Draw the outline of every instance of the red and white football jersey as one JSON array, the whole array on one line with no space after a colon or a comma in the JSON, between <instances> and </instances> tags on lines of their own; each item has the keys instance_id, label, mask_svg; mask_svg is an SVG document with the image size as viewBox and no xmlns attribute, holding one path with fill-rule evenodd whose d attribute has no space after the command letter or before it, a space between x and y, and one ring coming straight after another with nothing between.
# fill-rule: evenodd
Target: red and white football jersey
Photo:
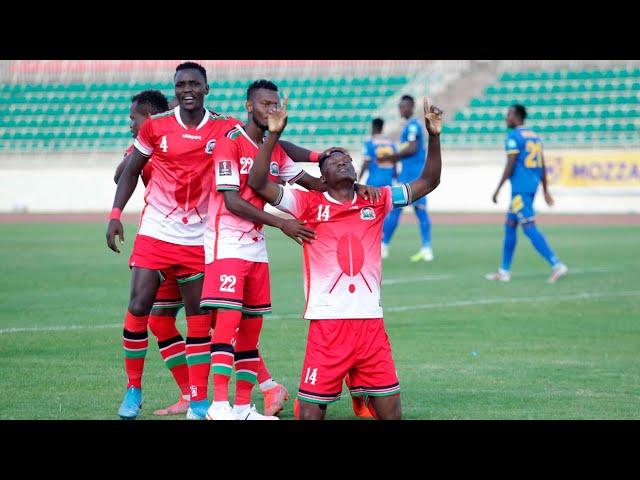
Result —
<instances>
[{"instance_id":1,"label":"red and white football jersey","mask_svg":"<svg viewBox=\"0 0 640 480\"><path fill-rule=\"evenodd\" d=\"M153 174L145 192L146 205L142 213L139 233L168 242L183 245L202 245L204 240L204 230L207 219L208 198L210 194L213 179L212 170L213 151L217 140L239 121L235 119L206 111L201 123L194 128L186 126L180 117L179 106L170 111L153 116L143 124L133 145L144 155L153 157Z\"/></svg>"},{"instance_id":2,"label":"red and white football jersey","mask_svg":"<svg viewBox=\"0 0 640 480\"><path fill-rule=\"evenodd\" d=\"M149 158L142 171L140 175L144 186L146 187L150 180L153 169L153 163L152 165L153 158ZM133 144L127 148L124 154L123 158L127 158L128 156L133 150L135 148Z\"/></svg>"},{"instance_id":3,"label":"red and white football jersey","mask_svg":"<svg viewBox=\"0 0 640 480\"><path fill-rule=\"evenodd\" d=\"M380 200L373 204L354 193L352 202L341 203L330 196L328 192L322 193L280 188L280 197L273 205L281 210L290 213L316 232L316 239L311 243L304 242L303 253L303 273L306 302L304 318L310 320L321 319L382 318L383 314L381 299L381 240L384 217L396 206L404 206L410 203L410 191L407 184L393 187L383 187Z\"/></svg>"},{"instance_id":4,"label":"red and white football jersey","mask_svg":"<svg viewBox=\"0 0 640 480\"><path fill-rule=\"evenodd\" d=\"M222 191L237 190L243 199L262 211L266 202L253 190L247 184L249 173L259 149L240 124L236 124L234 128L218 141L214 154L214 164L215 186L209 199L209 223L205 232L205 263L211 263L214 259L235 258L258 262L268 262L268 258L262 225L236 215L227 209ZM276 182L278 178L293 184L305 175L304 170L290 159L280 144L276 144L272 154L269 171L269 179Z\"/></svg>"}]
</instances>

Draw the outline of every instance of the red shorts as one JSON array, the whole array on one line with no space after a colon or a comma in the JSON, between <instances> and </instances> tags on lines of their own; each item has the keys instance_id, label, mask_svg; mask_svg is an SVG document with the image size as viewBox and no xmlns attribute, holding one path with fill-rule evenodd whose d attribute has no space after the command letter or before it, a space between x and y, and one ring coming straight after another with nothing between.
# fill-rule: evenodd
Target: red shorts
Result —
<instances>
[{"instance_id":1,"label":"red shorts","mask_svg":"<svg viewBox=\"0 0 640 480\"><path fill-rule=\"evenodd\" d=\"M153 306L154 309L180 308L183 306L183 302L177 278L171 270L167 270L166 274L161 275L165 278L161 283L157 291Z\"/></svg>"},{"instance_id":2,"label":"red shorts","mask_svg":"<svg viewBox=\"0 0 640 480\"><path fill-rule=\"evenodd\" d=\"M137 235L134 244L129 263L130 267L137 267L160 271L164 278L171 274L180 282L193 280L202 276L204 271L204 247L174 244L143 235Z\"/></svg>"},{"instance_id":3,"label":"red shorts","mask_svg":"<svg viewBox=\"0 0 640 480\"><path fill-rule=\"evenodd\" d=\"M386 396L399 394L400 388L388 336L385 330L383 318L376 319L311 320L308 333L306 351L297 398L311 403L326 404L336 401L340 398L343 380L348 376L348 385L352 396Z\"/></svg>"},{"instance_id":4,"label":"red shorts","mask_svg":"<svg viewBox=\"0 0 640 480\"><path fill-rule=\"evenodd\" d=\"M271 313L270 284L268 263L251 261L235 258L216 259L205 266L205 275L200 304L200 309L208 309L225 308L239 310L244 314L258 316Z\"/></svg>"}]
</instances>

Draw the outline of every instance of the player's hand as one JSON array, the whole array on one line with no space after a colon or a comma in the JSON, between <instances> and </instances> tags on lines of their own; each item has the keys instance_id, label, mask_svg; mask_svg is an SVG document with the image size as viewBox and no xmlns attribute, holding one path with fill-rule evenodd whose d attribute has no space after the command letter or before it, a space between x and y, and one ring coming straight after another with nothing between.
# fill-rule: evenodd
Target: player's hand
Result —
<instances>
[{"instance_id":1,"label":"player's hand","mask_svg":"<svg viewBox=\"0 0 640 480\"><path fill-rule=\"evenodd\" d=\"M547 205L552 206L554 205L554 200L550 193L546 191L544 191L544 198L547 204Z\"/></svg>"},{"instance_id":2,"label":"player's hand","mask_svg":"<svg viewBox=\"0 0 640 480\"><path fill-rule=\"evenodd\" d=\"M268 129L270 133L279 134L283 131L287 124L288 118L287 111L288 97L286 94L281 108L276 108L268 113Z\"/></svg>"},{"instance_id":3,"label":"player's hand","mask_svg":"<svg viewBox=\"0 0 640 480\"><path fill-rule=\"evenodd\" d=\"M283 222L281 227L281 231L301 245L303 245L303 241L307 241L311 244L316 237L314 230L313 230L303 225L307 222L301 222L295 219L288 219Z\"/></svg>"},{"instance_id":4,"label":"player's hand","mask_svg":"<svg viewBox=\"0 0 640 480\"><path fill-rule=\"evenodd\" d=\"M498 203L497 200L498 194L499 192L497 191L493 194L492 199L493 203L497 204Z\"/></svg>"},{"instance_id":5,"label":"player's hand","mask_svg":"<svg viewBox=\"0 0 640 480\"><path fill-rule=\"evenodd\" d=\"M425 125L427 130L429 134L435 136L440 134L442 126L442 116L444 113L441 109L431 104L428 97L424 97L423 101L424 103L424 107Z\"/></svg>"},{"instance_id":6,"label":"player's hand","mask_svg":"<svg viewBox=\"0 0 640 480\"><path fill-rule=\"evenodd\" d=\"M356 183L356 193L364 199L366 200L369 199L372 204L378 202L381 196L381 189L376 187L359 184Z\"/></svg>"},{"instance_id":7,"label":"player's hand","mask_svg":"<svg viewBox=\"0 0 640 480\"><path fill-rule=\"evenodd\" d=\"M109 248L115 252L120 253L115 241L115 237L118 236L120 240L120 244L124 244L124 230L121 221L116 219L112 219L109 223L106 235L107 243Z\"/></svg>"},{"instance_id":8,"label":"player's hand","mask_svg":"<svg viewBox=\"0 0 640 480\"><path fill-rule=\"evenodd\" d=\"M328 149L327 149L322 152L318 158L318 161L320 161L331 155L332 153L337 151L338 152L342 153L345 155L349 155L349 152L345 149L341 147L332 147Z\"/></svg>"}]
</instances>

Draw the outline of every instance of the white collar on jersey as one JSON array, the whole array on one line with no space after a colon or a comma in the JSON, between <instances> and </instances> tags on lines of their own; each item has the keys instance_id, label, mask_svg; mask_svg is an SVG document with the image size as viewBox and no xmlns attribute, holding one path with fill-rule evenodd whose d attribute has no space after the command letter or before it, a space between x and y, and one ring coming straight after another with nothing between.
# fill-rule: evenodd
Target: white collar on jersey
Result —
<instances>
[{"instance_id":1,"label":"white collar on jersey","mask_svg":"<svg viewBox=\"0 0 640 480\"><path fill-rule=\"evenodd\" d=\"M343 205L343 203L335 199L329 195L328 191L325 191L323 194L328 201L339 205ZM353 199L351 203L352 205L356 203L357 199L357 194L354 189L354 194Z\"/></svg>"},{"instance_id":2,"label":"white collar on jersey","mask_svg":"<svg viewBox=\"0 0 640 480\"><path fill-rule=\"evenodd\" d=\"M188 128L183 122L180 116L179 111L180 106L176 106L174 110L174 113L176 120L183 128L188 129ZM196 127L196 131L197 130L204 126L206 123L208 119L210 114L206 107L203 109L205 110L205 114L202 120L198 126Z\"/></svg>"},{"instance_id":3,"label":"white collar on jersey","mask_svg":"<svg viewBox=\"0 0 640 480\"><path fill-rule=\"evenodd\" d=\"M238 129L251 143L253 145L257 148L259 148L255 143L248 135L244 129L240 124L236 124L236 126Z\"/></svg>"}]
</instances>

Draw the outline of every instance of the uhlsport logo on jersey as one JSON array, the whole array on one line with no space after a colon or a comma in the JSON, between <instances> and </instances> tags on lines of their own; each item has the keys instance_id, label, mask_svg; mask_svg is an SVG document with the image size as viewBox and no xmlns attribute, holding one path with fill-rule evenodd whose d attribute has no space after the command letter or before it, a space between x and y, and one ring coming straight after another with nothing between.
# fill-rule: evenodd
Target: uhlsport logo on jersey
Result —
<instances>
[{"instance_id":1,"label":"uhlsport logo on jersey","mask_svg":"<svg viewBox=\"0 0 640 480\"><path fill-rule=\"evenodd\" d=\"M219 162L219 168L218 175L221 176L230 176L232 175L231 166L231 161L226 160Z\"/></svg>"},{"instance_id":2,"label":"uhlsport logo on jersey","mask_svg":"<svg viewBox=\"0 0 640 480\"><path fill-rule=\"evenodd\" d=\"M372 220L376 218L375 211L370 207L366 207L362 209L361 210L361 219L364 220Z\"/></svg>"},{"instance_id":3,"label":"uhlsport logo on jersey","mask_svg":"<svg viewBox=\"0 0 640 480\"><path fill-rule=\"evenodd\" d=\"M216 139L212 139L208 141L205 148L205 153L210 154L212 153L216 143Z\"/></svg>"},{"instance_id":4,"label":"uhlsport logo on jersey","mask_svg":"<svg viewBox=\"0 0 640 480\"><path fill-rule=\"evenodd\" d=\"M279 174L279 166L277 162L273 161L270 164L270 174L274 176L278 176Z\"/></svg>"}]
</instances>

